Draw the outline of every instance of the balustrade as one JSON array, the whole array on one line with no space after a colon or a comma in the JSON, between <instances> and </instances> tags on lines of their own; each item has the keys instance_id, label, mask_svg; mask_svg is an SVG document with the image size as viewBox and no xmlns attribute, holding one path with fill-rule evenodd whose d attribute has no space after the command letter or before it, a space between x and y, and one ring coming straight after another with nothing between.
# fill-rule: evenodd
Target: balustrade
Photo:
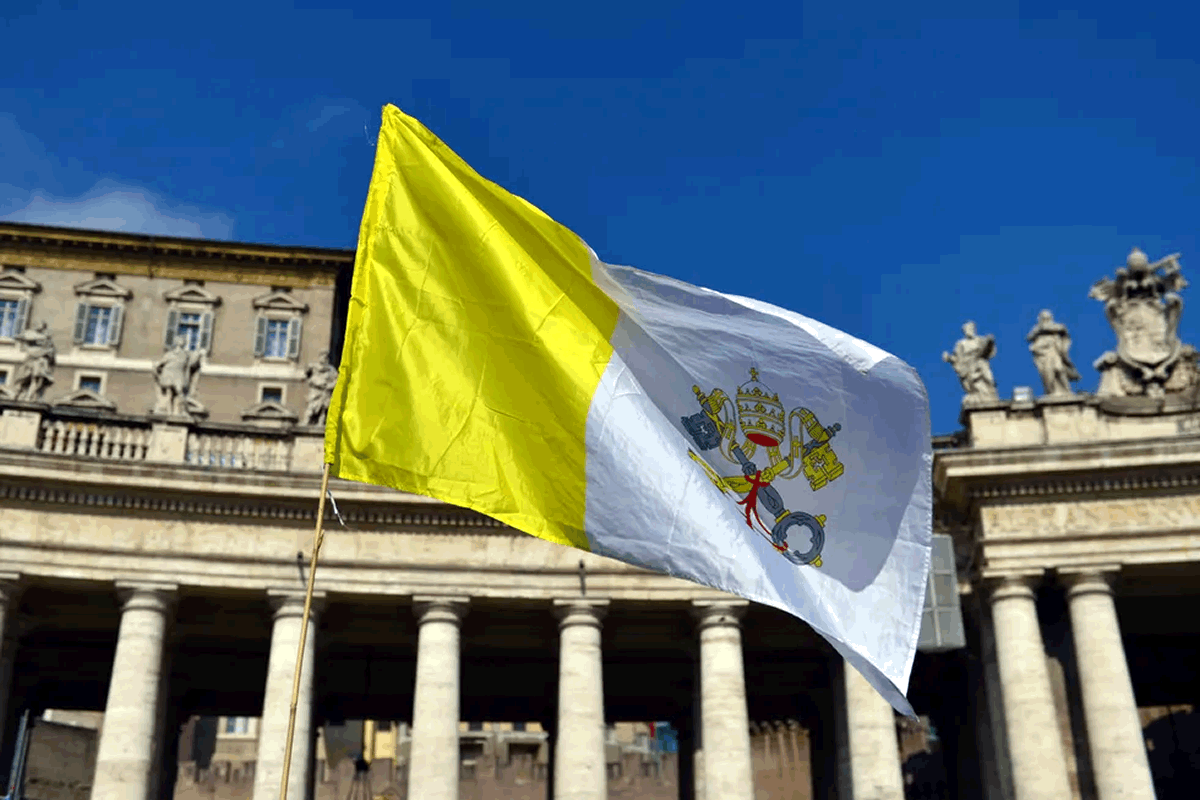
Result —
<instances>
[{"instance_id":1,"label":"balustrade","mask_svg":"<svg viewBox=\"0 0 1200 800\"><path fill-rule=\"evenodd\" d=\"M188 434L186 457L187 463L198 466L224 469L278 471L287 470L290 464L291 443L288 439L257 437L250 434L228 433L212 433L193 431Z\"/></svg>"},{"instance_id":2,"label":"balustrade","mask_svg":"<svg viewBox=\"0 0 1200 800\"><path fill-rule=\"evenodd\" d=\"M46 418L42 420L37 450L47 453L122 461L140 461L145 459L150 440L150 430L148 426Z\"/></svg>"},{"instance_id":3,"label":"balustrade","mask_svg":"<svg viewBox=\"0 0 1200 800\"><path fill-rule=\"evenodd\" d=\"M30 404L11 404L0 402L3 407L0 419L0 449L32 451L53 456L123 462L183 463L207 469L247 471L284 471L319 472L323 456L323 438L308 431L279 430L259 431L249 426L224 426L201 422L163 423L137 417L85 418Z\"/></svg>"}]
</instances>

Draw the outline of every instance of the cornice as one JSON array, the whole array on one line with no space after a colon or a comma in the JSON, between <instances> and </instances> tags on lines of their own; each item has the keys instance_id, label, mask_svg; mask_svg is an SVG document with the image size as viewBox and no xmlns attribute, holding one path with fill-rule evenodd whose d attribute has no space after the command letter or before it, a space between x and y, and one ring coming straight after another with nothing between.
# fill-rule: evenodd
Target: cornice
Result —
<instances>
[{"instance_id":1,"label":"cornice","mask_svg":"<svg viewBox=\"0 0 1200 800\"><path fill-rule=\"evenodd\" d=\"M1114 477L1122 473L1151 470L1200 471L1200 434L1183 434L1174 436L1148 439L1111 440L1076 443L934 452L933 482L939 494L949 502L959 503L984 485L1040 485L1047 482L1070 485L1088 480L1099 484L1125 479Z\"/></svg>"},{"instance_id":2,"label":"cornice","mask_svg":"<svg viewBox=\"0 0 1200 800\"><path fill-rule=\"evenodd\" d=\"M1013 483L984 485L972 488L968 493L971 500L1057 495L1061 496L1078 495L1091 495L1184 488L1200 486L1200 472L1172 475L1163 474L1126 477L1103 477L1051 479Z\"/></svg>"},{"instance_id":3,"label":"cornice","mask_svg":"<svg viewBox=\"0 0 1200 800\"><path fill-rule=\"evenodd\" d=\"M63 263L63 258L89 262L88 270L102 263L106 272L176 278L196 278L269 285L291 271L308 272L310 284L316 278L316 285L332 285L333 273L353 265L355 253L351 250L251 244L198 239L93 231L0 221L0 251L7 250L5 262L25 262L30 266L65 269L80 269L80 264ZM319 278L311 273L315 270L328 275Z\"/></svg>"},{"instance_id":4,"label":"cornice","mask_svg":"<svg viewBox=\"0 0 1200 800\"><path fill-rule=\"evenodd\" d=\"M265 517L275 519L314 520L320 485L319 473L274 472L210 468L178 463L129 462L69 457L33 452L0 449L0 498L38 503L204 514L218 516ZM332 478L328 486L346 522L392 525L423 525L507 529L504 525L478 513L436 500L383 487Z\"/></svg>"},{"instance_id":5,"label":"cornice","mask_svg":"<svg viewBox=\"0 0 1200 800\"><path fill-rule=\"evenodd\" d=\"M262 501L246 497L194 497L101 487L51 488L0 482L0 501L146 512L287 521L314 522L316 517L316 496L308 504ZM339 503L342 518L348 525L359 524L428 528L471 529L497 533L513 532L507 525L478 513L444 504L428 509L397 508L395 503L379 508L349 507ZM341 527L331 508L326 511L326 531L334 531Z\"/></svg>"}]
</instances>

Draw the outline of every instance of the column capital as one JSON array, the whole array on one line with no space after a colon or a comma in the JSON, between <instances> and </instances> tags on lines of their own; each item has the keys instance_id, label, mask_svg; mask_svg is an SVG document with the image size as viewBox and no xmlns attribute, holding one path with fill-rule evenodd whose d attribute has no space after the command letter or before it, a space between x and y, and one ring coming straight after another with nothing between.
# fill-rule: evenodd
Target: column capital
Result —
<instances>
[{"instance_id":1,"label":"column capital","mask_svg":"<svg viewBox=\"0 0 1200 800\"><path fill-rule=\"evenodd\" d=\"M1036 590L1043 580L1044 575L1042 570L1031 570L1032 571L1010 573L986 577L984 582L985 596L993 604L1003 600L1015 598L1034 599Z\"/></svg>"},{"instance_id":2,"label":"column capital","mask_svg":"<svg viewBox=\"0 0 1200 800\"><path fill-rule=\"evenodd\" d=\"M582 624L589 624L598 627L606 614L610 603L609 599L581 597L573 598L558 598L553 600L553 612L560 624L560 629L569 625Z\"/></svg>"},{"instance_id":3,"label":"column capital","mask_svg":"<svg viewBox=\"0 0 1200 800\"><path fill-rule=\"evenodd\" d=\"M1120 565L1104 565L1073 569L1059 569L1058 574L1059 581L1067 591L1067 597L1070 598L1084 594L1098 593L1112 595L1114 585L1120 571Z\"/></svg>"},{"instance_id":4,"label":"column capital","mask_svg":"<svg viewBox=\"0 0 1200 800\"><path fill-rule=\"evenodd\" d=\"M749 601L734 599L726 600L691 600L691 612L700 630L716 626L725 626L740 627L740 621L745 615L750 605Z\"/></svg>"},{"instance_id":5,"label":"column capital","mask_svg":"<svg viewBox=\"0 0 1200 800\"><path fill-rule=\"evenodd\" d=\"M123 611L134 609L153 610L165 613L174 605L178 598L178 585L169 583L126 581L116 581L115 586L118 597L121 602Z\"/></svg>"},{"instance_id":6,"label":"column capital","mask_svg":"<svg viewBox=\"0 0 1200 800\"><path fill-rule=\"evenodd\" d=\"M452 622L459 625L469 609L470 598L466 596L432 595L415 595L412 599L414 613L418 619L418 624L434 621Z\"/></svg>"},{"instance_id":7,"label":"column capital","mask_svg":"<svg viewBox=\"0 0 1200 800\"><path fill-rule=\"evenodd\" d=\"M305 593L291 590L282 590L268 589L267 598L272 608L276 620L287 617L302 617L305 603ZM310 613L311 617L315 617L323 610L327 594L323 591L314 591Z\"/></svg>"}]
</instances>

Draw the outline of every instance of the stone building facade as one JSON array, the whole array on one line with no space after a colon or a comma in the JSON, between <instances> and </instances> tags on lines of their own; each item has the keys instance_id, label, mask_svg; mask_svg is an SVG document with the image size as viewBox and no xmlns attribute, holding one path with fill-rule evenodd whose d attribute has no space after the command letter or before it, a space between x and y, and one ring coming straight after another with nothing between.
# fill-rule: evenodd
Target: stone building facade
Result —
<instances>
[{"instance_id":1,"label":"stone building facade","mask_svg":"<svg viewBox=\"0 0 1200 800\"><path fill-rule=\"evenodd\" d=\"M1192 797L1200 779L1200 728L1195 711L1200 661L1200 424L1194 350L1178 340L1180 266L1134 254L1120 273L1092 289L1113 326L1118 346L1095 362L1102 379L1096 394L1075 393L1068 332L1045 314L1028 337L1046 392L1019 390L1002 400L988 366L996 341L969 326L947 359L964 383L963 430L935 438L936 531L955 562L934 574L931 607L909 690L921 722L902 720L804 624L770 608L519 534L480 515L415 496L336 480L305 653L287 797L343 800L357 791L394 798L609 797L1031 800ZM277 798L319 483L323 415L353 261L353 253L76 231L0 223L0 772L8 771L22 714L34 717L25 795L32 798ZM355 726L368 743L360 781L344 733ZM45 758L71 761L70 769L45 769Z\"/></svg>"}]
</instances>

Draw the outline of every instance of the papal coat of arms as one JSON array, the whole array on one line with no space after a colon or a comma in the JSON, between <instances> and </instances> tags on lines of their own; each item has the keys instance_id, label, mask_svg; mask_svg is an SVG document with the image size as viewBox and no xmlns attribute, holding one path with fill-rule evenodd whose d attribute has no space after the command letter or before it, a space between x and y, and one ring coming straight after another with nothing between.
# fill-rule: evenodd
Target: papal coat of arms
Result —
<instances>
[{"instance_id":1,"label":"papal coat of arms","mask_svg":"<svg viewBox=\"0 0 1200 800\"><path fill-rule=\"evenodd\" d=\"M1195 349L1182 343L1177 332L1183 305L1179 292L1188 285L1181 274L1177 253L1150 264L1143 252L1135 247L1127 258L1126 267L1117 269L1115 280L1106 278L1092 286L1089 296L1104 302L1106 315L1118 339L1117 349L1104 354L1093 364L1102 376L1098 393L1102 395L1142 395L1158 397L1190 388L1196 382Z\"/></svg>"},{"instance_id":2,"label":"papal coat of arms","mask_svg":"<svg viewBox=\"0 0 1200 800\"><path fill-rule=\"evenodd\" d=\"M738 387L733 398L718 387L706 395L698 385L692 387L702 412L681 418L683 425L701 452L718 451L727 461L740 467L741 475L723 476L696 452L689 450L689 455L703 468L711 481L723 492L743 496L737 502L743 509L747 526L766 538L778 552L794 564L821 567L821 552L824 545L826 516L788 510L773 482L791 480L803 474L812 490L820 490L845 472L829 442L841 428L840 424L824 427L810 409L796 407L789 412L778 396L759 381L757 369L750 369L750 380ZM753 459L761 447L767 461L764 467ZM788 536L805 543L798 548L790 545ZM764 521L760 507L769 516L770 524ZM738 441L739 430L744 439Z\"/></svg>"}]
</instances>

